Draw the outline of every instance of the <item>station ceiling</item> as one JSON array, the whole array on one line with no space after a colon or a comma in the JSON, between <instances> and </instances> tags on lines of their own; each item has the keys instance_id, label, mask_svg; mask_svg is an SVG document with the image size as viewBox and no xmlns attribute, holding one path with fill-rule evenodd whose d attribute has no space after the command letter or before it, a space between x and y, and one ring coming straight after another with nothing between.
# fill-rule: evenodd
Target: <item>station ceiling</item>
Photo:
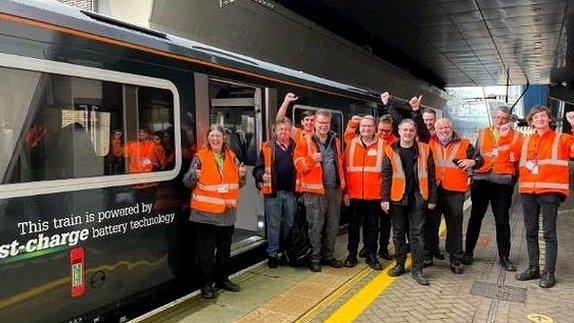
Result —
<instances>
[{"instance_id":1,"label":"station ceiling","mask_svg":"<svg viewBox=\"0 0 574 323\"><path fill-rule=\"evenodd\" d=\"M573 42L574 32L574 0L352 0L277 0L281 4L384 59L437 86L472 86L506 84L508 73L511 84L542 84L574 82Z\"/></svg>"}]
</instances>

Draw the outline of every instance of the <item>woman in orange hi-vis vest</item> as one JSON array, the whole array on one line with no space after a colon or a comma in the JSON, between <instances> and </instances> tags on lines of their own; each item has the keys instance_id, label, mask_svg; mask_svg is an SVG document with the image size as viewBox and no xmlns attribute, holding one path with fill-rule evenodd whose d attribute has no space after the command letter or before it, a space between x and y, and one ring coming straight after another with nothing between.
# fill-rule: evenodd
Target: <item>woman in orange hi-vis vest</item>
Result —
<instances>
[{"instance_id":1,"label":"woman in orange hi-vis vest","mask_svg":"<svg viewBox=\"0 0 574 323\"><path fill-rule=\"evenodd\" d=\"M224 129L218 125L212 125L207 133L205 146L198 151L194 157L188 171L185 175L183 181L187 188L192 189L190 221L194 223L195 229L195 246L202 284L201 293L204 298L214 298L213 282L219 287L231 291L239 291L239 286L229 280L227 270L238 204L239 190L245 183L245 168L239 161L231 149L227 147Z\"/></svg>"},{"instance_id":2,"label":"woman in orange hi-vis vest","mask_svg":"<svg viewBox=\"0 0 574 323\"><path fill-rule=\"evenodd\" d=\"M531 135L527 136L512 146L512 152L519 161L519 191L521 195L529 261L529 267L523 272L516 275L516 279L522 281L540 278L539 285L544 288L549 288L555 285L555 269L557 254L556 220L559 205L569 194L569 159L574 157L574 138L570 135L556 132L550 128L550 124L553 120L553 116L549 108L544 106L534 106L527 116L528 123L536 130ZM545 245L545 271L541 276L539 268L539 248L538 237L540 212L542 214ZM566 116L574 130L574 112L568 112Z\"/></svg>"}]
</instances>

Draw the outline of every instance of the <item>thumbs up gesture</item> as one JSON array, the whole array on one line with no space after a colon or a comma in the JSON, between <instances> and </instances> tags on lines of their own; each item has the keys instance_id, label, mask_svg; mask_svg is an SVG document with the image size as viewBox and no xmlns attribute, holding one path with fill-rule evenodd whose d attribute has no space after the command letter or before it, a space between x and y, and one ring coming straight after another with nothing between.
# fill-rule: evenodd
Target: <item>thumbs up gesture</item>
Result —
<instances>
[{"instance_id":1,"label":"thumbs up gesture","mask_svg":"<svg viewBox=\"0 0 574 323\"><path fill-rule=\"evenodd\" d=\"M239 177L244 177L246 174L246 170L244 165L242 161L239 165Z\"/></svg>"},{"instance_id":2,"label":"thumbs up gesture","mask_svg":"<svg viewBox=\"0 0 574 323\"><path fill-rule=\"evenodd\" d=\"M419 110L422 99L422 95L419 95L419 97L413 97L409 102L410 105L414 111L415 111Z\"/></svg>"}]
</instances>

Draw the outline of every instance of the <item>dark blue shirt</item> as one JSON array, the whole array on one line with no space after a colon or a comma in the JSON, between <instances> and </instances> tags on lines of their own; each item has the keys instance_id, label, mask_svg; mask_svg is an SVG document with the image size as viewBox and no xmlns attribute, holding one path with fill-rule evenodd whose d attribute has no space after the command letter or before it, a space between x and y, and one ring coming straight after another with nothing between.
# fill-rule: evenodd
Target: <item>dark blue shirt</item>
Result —
<instances>
[{"instance_id":1,"label":"dark blue shirt","mask_svg":"<svg viewBox=\"0 0 574 323\"><path fill-rule=\"evenodd\" d=\"M293 156L294 144L290 144L286 151L282 149L278 143L276 143L275 160L275 167L277 179L277 191L284 191L293 192L294 188L294 183L293 179L295 176L295 172L292 155Z\"/></svg>"}]
</instances>

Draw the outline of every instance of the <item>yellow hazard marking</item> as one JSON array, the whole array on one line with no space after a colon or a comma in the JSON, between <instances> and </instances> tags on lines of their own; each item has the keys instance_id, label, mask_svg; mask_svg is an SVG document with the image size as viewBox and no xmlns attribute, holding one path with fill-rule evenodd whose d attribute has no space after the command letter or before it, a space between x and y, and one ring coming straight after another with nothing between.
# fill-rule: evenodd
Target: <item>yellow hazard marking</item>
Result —
<instances>
[{"instance_id":1,"label":"yellow hazard marking","mask_svg":"<svg viewBox=\"0 0 574 323\"><path fill-rule=\"evenodd\" d=\"M386 266L383 271L332 314L325 322L333 323L337 322L351 322L355 319L388 287L397 279L388 275L388 273L396 262L394 261ZM446 231L446 224L443 217L439 230L439 235L443 236ZM471 206L471 202L468 198L463 205L463 210L465 210ZM407 268L411 266L411 256L409 255L405 264Z\"/></svg>"},{"instance_id":2,"label":"yellow hazard marking","mask_svg":"<svg viewBox=\"0 0 574 323\"><path fill-rule=\"evenodd\" d=\"M533 313L526 316L527 319L533 322L544 323L550 323L554 322L552 318L541 314Z\"/></svg>"}]
</instances>

